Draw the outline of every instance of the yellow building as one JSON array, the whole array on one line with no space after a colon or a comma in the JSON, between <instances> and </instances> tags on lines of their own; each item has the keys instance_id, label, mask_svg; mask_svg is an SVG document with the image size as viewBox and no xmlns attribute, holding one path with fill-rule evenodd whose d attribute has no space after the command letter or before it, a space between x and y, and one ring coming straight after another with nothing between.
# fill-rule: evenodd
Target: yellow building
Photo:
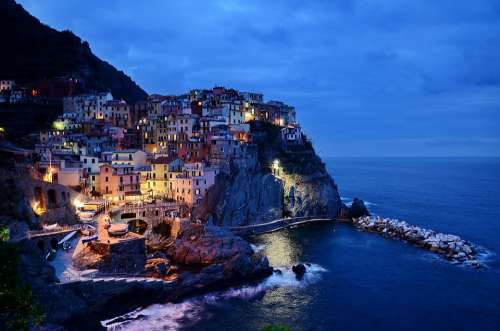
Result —
<instances>
[{"instance_id":1,"label":"yellow building","mask_svg":"<svg viewBox=\"0 0 500 331\"><path fill-rule=\"evenodd\" d=\"M148 180L147 189L152 191L153 196L160 196L168 198L173 198L173 191L172 193L173 182L177 175L182 172L182 168L184 164L180 158L176 157L159 157L151 162L151 169Z\"/></svg>"}]
</instances>

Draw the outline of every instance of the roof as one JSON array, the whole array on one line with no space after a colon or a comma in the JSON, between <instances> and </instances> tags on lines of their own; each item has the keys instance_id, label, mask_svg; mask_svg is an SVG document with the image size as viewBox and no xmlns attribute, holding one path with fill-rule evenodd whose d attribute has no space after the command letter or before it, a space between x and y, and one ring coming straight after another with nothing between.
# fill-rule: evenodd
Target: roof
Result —
<instances>
[{"instance_id":1,"label":"roof","mask_svg":"<svg viewBox=\"0 0 500 331\"><path fill-rule=\"evenodd\" d=\"M110 152L113 153L135 153L142 150L138 149L126 149L124 150L117 150Z\"/></svg>"},{"instance_id":2,"label":"roof","mask_svg":"<svg viewBox=\"0 0 500 331\"><path fill-rule=\"evenodd\" d=\"M153 160L151 163L156 164L169 164L179 158L176 156L161 156L163 157L159 157Z\"/></svg>"}]
</instances>

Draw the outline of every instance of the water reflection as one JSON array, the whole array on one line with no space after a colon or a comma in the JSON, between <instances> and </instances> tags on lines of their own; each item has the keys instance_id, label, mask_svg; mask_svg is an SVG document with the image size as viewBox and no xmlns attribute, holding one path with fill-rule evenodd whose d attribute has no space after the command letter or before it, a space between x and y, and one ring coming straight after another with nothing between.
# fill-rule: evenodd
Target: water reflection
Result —
<instances>
[{"instance_id":1,"label":"water reflection","mask_svg":"<svg viewBox=\"0 0 500 331\"><path fill-rule=\"evenodd\" d=\"M305 248L313 245L315 241L325 237L325 232L334 233L334 224L315 224L288 230L284 230L258 236L250 240L258 247L262 247L262 253L268 257L270 264L274 267L279 267L290 266L302 262L315 262L313 261L308 261L304 254Z\"/></svg>"}]
</instances>

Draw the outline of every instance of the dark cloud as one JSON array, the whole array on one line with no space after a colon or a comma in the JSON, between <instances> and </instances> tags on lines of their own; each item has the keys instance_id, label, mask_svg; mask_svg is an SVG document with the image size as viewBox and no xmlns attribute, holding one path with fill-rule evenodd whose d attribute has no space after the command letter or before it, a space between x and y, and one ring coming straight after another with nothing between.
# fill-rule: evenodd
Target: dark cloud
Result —
<instances>
[{"instance_id":1,"label":"dark cloud","mask_svg":"<svg viewBox=\"0 0 500 331\"><path fill-rule=\"evenodd\" d=\"M151 93L180 93L193 87L208 87L221 84L264 92L269 99L281 99L296 106L304 127L323 155L500 155L500 145L491 142L500 138L500 1L432 0L401 1L397 0L249 1L134 1L20 0L21 4L44 22L58 29L69 29L88 41L96 54L128 73L144 88ZM454 142L452 147L443 143L428 142Z\"/></svg>"}]
</instances>

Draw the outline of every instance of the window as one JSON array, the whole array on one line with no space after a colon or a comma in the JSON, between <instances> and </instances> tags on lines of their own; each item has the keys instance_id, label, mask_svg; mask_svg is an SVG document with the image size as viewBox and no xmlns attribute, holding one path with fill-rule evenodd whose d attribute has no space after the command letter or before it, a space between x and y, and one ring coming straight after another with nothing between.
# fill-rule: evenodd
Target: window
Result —
<instances>
[{"instance_id":1,"label":"window","mask_svg":"<svg viewBox=\"0 0 500 331\"><path fill-rule=\"evenodd\" d=\"M109 180L110 179L106 176L105 178L105 182L108 182Z\"/></svg>"}]
</instances>

